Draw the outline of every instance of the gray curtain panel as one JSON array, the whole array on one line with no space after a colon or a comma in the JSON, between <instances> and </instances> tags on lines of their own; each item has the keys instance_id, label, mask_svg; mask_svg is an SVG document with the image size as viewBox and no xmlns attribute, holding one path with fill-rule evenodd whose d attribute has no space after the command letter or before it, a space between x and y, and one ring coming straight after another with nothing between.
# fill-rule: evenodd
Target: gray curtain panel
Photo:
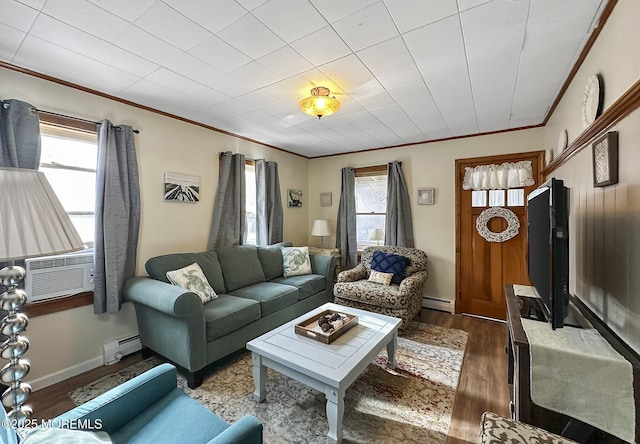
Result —
<instances>
[{"instance_id":1,"label":"gray curtain panel","mask_svg":"<svg viewBox=\"0 0 640 444\"><path fill-rule=\"evenodd\" d=\"M10 99L1 102L0 111L0 167L6 167L32 169L38 169L40 161L41 145L39 122L39 117L34 107L26 102Z\"/></svg>"},{"instance_id":2,"label":"gray curtain panel","mask_svg":"<svg viewBox=\"0 0 640 444\"><path fill-rule=\"evenodd\" d=\"M408 247L414 248L414 242L411 207L409 192L401 168L401 162L395 161L388 164L387 208L385 227L385 245Z\"/></svg>"},{"instance_id":3,"label":"gray curtain panel","mask_svg":"<svg viewBox=\"0 0 640 444\"><path fill-rule=\"evenodd\" d=\"M257 240L257 245L270 245L283 241L283 211L280 188L277 163L260 159L255 161L256 190L257 210L256 226Z\"/></svg>"},{"instance_id":4,"label":"gray curtain panel","mask_svg":"<svg viewBox=\"0 0 640 444\"><path fill-rule=\"evenodd\" d=\"M241 154L234 154L230 152L221 153L220 165L220 172L212 219L211 229L208 244L208 250L219 246L244 245L246 208L245 171L245 156Z\"/></svg>"},{"instance_id":5,"label":"gray curtain panel","mask_svg":"<svg viewBox=\"0 0 640 444\"><path fill-rule=\"evenodd\" d=\"M357 263L357 247L356 224L355 176L355 170L352 168L342 168L342 186L338 212L338 218L336 230L336 247L340 249L341 253L341 265L344 270L354 267Z\"/></svg>"},{"instance_id":6,"label":"gray curtain panel","mask_svg":"<svg viewBox=\"0 0 640 444\"><path fill-rule=\"evenodd\" d=\"M119 312L122 302L121 292L125 280L135 275L137 246L140 220L140 198L138 168L132 127L124 125L115 126L106 119L98 125L98 152L96 182L96 200L95 271L94 314Z\"/></svg>"}]
</instances>

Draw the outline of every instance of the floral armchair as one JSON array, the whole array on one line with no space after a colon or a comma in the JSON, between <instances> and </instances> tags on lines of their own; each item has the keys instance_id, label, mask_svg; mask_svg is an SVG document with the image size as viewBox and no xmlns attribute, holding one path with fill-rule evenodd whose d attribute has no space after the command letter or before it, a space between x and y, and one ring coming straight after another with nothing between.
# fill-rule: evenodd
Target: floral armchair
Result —
<instances>
[{"instance_id":1,"label":"floral armchair","mask_svg":"<svg viewBox=\"0 0 640 444\"><path fill-rule=\"evenodd\" d=\"M362 254L361 263L351 269L339 273L334 289L335 303L356 308L400 318L403 322L401 328L406 327L409 323L420 311L422 304L422 288L428 276L427 267L427 256L425 252L414 248L392 246L366 247ZM405 270L405 278L398 284L385 285L369 281L373 256L376 251L403 256L410 260Z\"/></svg>"}]
</instances>

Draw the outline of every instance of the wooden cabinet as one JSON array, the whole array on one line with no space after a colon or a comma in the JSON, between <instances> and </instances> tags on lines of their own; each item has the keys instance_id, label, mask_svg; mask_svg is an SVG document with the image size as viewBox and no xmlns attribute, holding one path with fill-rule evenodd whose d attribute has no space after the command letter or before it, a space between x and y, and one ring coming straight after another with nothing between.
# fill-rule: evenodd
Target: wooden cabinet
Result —
<instances>
[{"instance_id":1,"label":"wooden cabinet","mask_svg":"<svg viewBox=\"0 0 640 444\"><path fill-rule=\"evenodd\" d=\"M537 306L530 298L515 296L512 285L505 285L505 294L507 309L507 336L505 350L507 354L507 375L510 392L510 409L512 418L570 438L583 443L597 443L601 444L624 443L622 440L575 419L541 407L532 402L530 394L530 360L529 343L522 324L522 319L541 319L542 314ZM634 370L634 384L636 395L636 436L638 436L638 388L639 365L634 359L630 357L602 331L596 326L599 331L616 350L632 363ZM581 313L594 325L597 320L586 313L584 307L579 307Z\"/></svg>"},{"instance_id":2,"label":"wooden cabinet","mask_svg":"<svg viewBox=\"0 0 640 444\"><path fill-rule=\"evenodd\" d=\"M560 433L570 418L564 416L540 407L532 403L530 395L530 357L528 340L522 325L521 318L536 318L541 316L536 307L529 303L528 298L522 298L515 296L512 285L505 285L505 295L507 307L507 336L506 347L508 368L508 381L510 389L510 410L513 419L540 427L555 433Z\"/></svg>"}]
</instances>

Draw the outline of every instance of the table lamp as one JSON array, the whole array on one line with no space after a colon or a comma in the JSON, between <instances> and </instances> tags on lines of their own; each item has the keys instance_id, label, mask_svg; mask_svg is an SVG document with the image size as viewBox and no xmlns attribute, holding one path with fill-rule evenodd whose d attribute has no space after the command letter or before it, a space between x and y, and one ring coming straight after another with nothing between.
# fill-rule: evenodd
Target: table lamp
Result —
<instances>
[{"instance_id":1,"label":"table lamp","mask_svg":"<svg viewBox=\"0 0 640 444\"><path fill-rule=\"evenodd\" d=\"M376 246L379 246L381 240L384 240L384 232L379 228L375 228L373 232L371 237L370 240L375 240L376 242Z\"/></svg>"},{"instance_id":2,"label":"table lamp","mask_svg":"<svg viewBox=\"0 0 640 444\"><path fill-rule=\"evenodd\" d=\"M321 237L321 248L324 248L323 240L325 236L330 236L331 234L328 220L314 220L311 232L311 236L317 236Z\"/></svg>"},{"instance_id":3,"label":"table lamp","mask_svg":"<svg viewBox=\"0 0 640 444\"><path fill-rule=\"evenodd\" d=\"M9 386L2 395L2 404L11 409L8 415L8 419L19 426L31 417L32 411L28 406L22 406L32 391L28 384L22 383L23 378L29 373L30 363L22 357L29 348L29 340L20 334L27 326L29 320L24 310L27 299L26 292L18 288L26 276L26 269L15 265L14 261L31 257L57 254L82 249L84 244L43 173L32 169L0 168L0 262L9 262L8 266L0 270L0 285L6 287L6 291L0 297L0 307L7 312L0 325L0 332L8 338L0 345L0 357L9 361L0 371L0 380Z\"/></svg>"}]
</instances>

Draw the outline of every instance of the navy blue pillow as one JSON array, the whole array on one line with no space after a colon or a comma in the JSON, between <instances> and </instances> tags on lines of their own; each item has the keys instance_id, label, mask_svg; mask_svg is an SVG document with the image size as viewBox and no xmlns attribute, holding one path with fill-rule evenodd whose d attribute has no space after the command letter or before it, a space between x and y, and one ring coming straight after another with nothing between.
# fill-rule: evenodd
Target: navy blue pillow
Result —
<instances>
[{"instance_id":1,"label":"navy blue pillow","mask_svg":"<svg viewBox=\"0 0 640 444\"><path fill-rule=\"evenodd\" d=\"M373 254L371 264L371 269L377 271L387 273L394 273L390 283L398 284L399 285L404 278L406 268L409 264L410 260L403 256L389 253L385 253L381 251L375 251Z\"/></svg>"}]
</instances>

